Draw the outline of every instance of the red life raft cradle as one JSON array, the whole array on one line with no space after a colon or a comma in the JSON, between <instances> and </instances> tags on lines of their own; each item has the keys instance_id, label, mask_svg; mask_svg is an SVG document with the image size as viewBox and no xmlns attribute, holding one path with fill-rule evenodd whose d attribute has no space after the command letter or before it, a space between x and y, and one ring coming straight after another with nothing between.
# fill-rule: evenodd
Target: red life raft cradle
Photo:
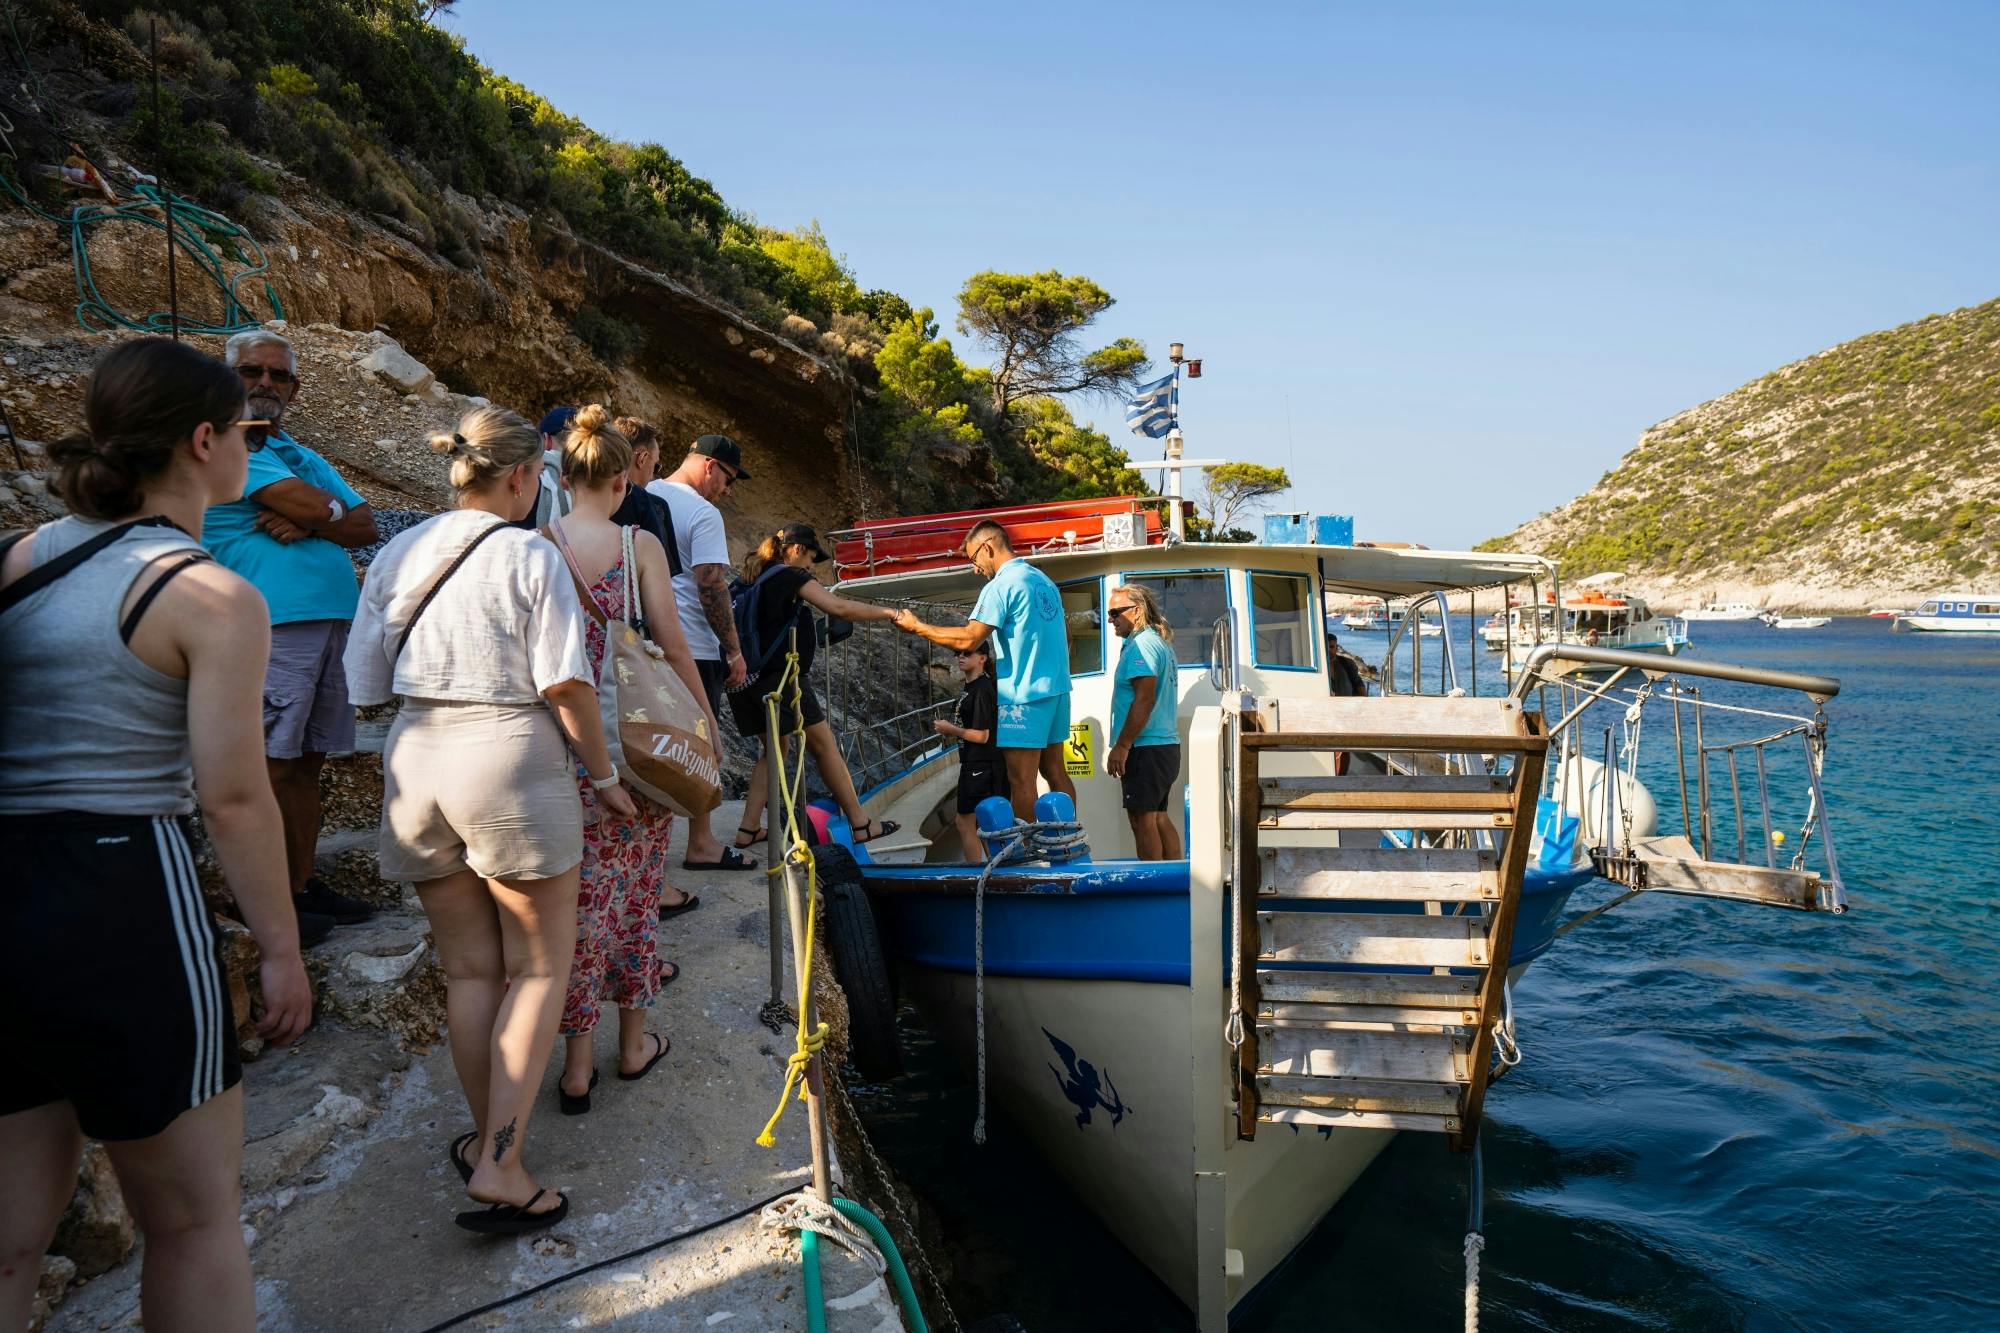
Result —
<instances>
[{"instance_id":1,"label":"red life raft cradle","mask_svg":"<svg viewBox=\"0 0 2000 1333\"><path fill-rule=\"evenodd\" d=\"M881 575L908 573L965 566L961 544L974 523L991 520L1003 525L1017 554L1034 554L1054 550L1093 549L1162 544L1167 534L1164 506L1173 501L1163 496L1122 496L952 512L878 520L832 532L836 582Z\"/></svg>"}]
</instances>

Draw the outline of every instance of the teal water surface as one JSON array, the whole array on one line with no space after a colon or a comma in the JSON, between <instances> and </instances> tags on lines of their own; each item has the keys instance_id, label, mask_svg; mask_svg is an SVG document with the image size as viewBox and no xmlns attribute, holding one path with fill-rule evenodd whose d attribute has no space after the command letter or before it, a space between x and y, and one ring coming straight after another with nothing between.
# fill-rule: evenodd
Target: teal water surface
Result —
<instances>
[{"instance_id":1,"label":"teal water surface","mask_svg":"<svg viewBox=\"0 0 2000 1333\"><path fill-rule=\"evenodd\" d=\"M2000 958L2000 637L1891 632L1888 621L1843 617L1820 631L1775 631L1754 623L1695 624L1695 656L1839 676L1824 776L1850 912L1838 917L1650 894L1568 934L1521 981L1516 998L1525 1063L1493 1088L1486 1110L1482 1317L1485 1329L2000 1328L2000 1043L1993 1037ZM1188 1316L1038 1161L1003 1118L985 1149L970 1145L971 1094L913 1022L905 1032L914 1075L861 1097L872 1133L948 1239L961 1319L1004 1313L1031 1330L1190 1327ZM1461 1320L1466 1164L1433 1136L1404 1134L1361 1179L1238 1324L1256 1330L1456 1328ZM1670 736L1650 713L1641 774L1659 799L1664 833L1680 823ZM1769 766L1775 824L1797 830L1805 783L1795 740ZM1726 684L1706 691L1717 702L1811 708ZM1595 755L1617 714L1600 704L1580 726ZM1356 633L1342 643L1373 662L1383 639ZM1478 692L1501 689L1496 655L1484 656ZM1602 883L1577 897L1584 907L1612 896ZM1426 643L1427 675L1441 655Z\"/></svg>"}]
</instances>

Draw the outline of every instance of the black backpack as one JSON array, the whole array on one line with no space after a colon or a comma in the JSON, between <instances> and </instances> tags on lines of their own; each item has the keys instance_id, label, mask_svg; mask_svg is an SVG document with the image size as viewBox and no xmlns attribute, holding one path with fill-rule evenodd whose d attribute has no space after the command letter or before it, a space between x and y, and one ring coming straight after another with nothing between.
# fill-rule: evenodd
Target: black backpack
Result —
<instances>
[{"instance_id":1,"label":"black backpack","mask_svg":"<svg viewBox=\"0 0 2000 1333\"><path fill-rule=\"evenodd\" d=\"M750 677L756 678L788 644L782 626L772 642L766 643L758 635L762 597L767 593L774 575L791 567L780 561L774 561L752 582L738 587L732 594L732 610L738 641ZM791 623L804 635L810 633L809 609L801 600Z\"/></svg>"}]
</instances>

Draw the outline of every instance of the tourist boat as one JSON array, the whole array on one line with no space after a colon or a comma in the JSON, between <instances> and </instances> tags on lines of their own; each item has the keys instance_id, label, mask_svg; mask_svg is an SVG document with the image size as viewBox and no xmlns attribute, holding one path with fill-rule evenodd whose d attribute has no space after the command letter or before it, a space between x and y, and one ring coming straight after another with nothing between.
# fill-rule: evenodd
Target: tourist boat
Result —
<instances>
[{"instance_id":1,"label":"tourist boat","mask_svg":"<svg viewBox=\"0 0 2000 1333\"><path fill-rule=\"evenodd\" d=\"M1768 611L1758 618L1769 627L1779 629L1809 629L1823 627L1831 623L1831 617L1823 616L1783 616Z\"/></svg>"},{"instance_id":2,"label":"tourist boat","mask_svg":"<svg viewBox=\"0 0 2000 1333\"><path fill-rule=\"evenodd\" d=\"M1465 697L1447 641L1435 694L1397 692L1393 639L1383 665L1388 695L1331 698L1321 609L1328 595L1378 597L1407 612L1461 590L1550 582L1554 571L1540 556L1327 545L1182 543L1139 512L1154 499L1122 497L1062 518L1061 540L1035 542L1049 524L1035 507L998 513L1018 551L1054 583L1069 631L1072 731L1065 752L1084 848L1034 834L1020 863L967 862L954 829L957 750L932 734L924 705L886 719L836 718L836 731L877 748L855 773L867 814L901 823L893 837L855 846L842 818L826 821L834 845L817 850L832 962L847 997L853 1059L871 1078L894 1073L896 1006L905 1001L1108 1228L1193 1310L1202 1333L1223 1331L1398 1131L1442 1132L1461 1148L1473 1142L1496 1051L1511 1042L1511 981L1554 944L1569 897L1595 875L1575 814L1605 802L1598 829L1634 830L1624 811L1653 808L1626 773L1610 785L1573 744L1555 757L1528 689L1552 657L1606 652L1548 643L1507 696ZM1103 769L1118 639L1105 618L1110 593L1128 583L1153 589L1174 632L1176 714L1184 764L1170 809L1186 852L1173 861L1137 861L1118 781ZM982 581L955 553L978 512L887 521L833 534L840 592L877 602L970 610ZM1839 884L1773 867L1759 883L1763 901L1840 910ZM999 846L1012 815L995 797L980 818ZM1065 798L1044 792L1037 815L1060 818ZM1690 849L1672 864L1710 867Z\"/></svg>"},{"instance_id":3,"label":"tourist boat","mask_svg":"<svg viewBox=\"0 0 2000 1333\"><path fill-rule=\"evenodd\" d=\"M1443 635L1443 626L1407 605L1391 605L1387 606L1385 628L1393 635L1404 626L1405 621L1414 618L1415 634L1425 638L1434 638Z\"/></svg>"},{"instance_id":4,"label":"tourist boat","mask_svg":"<svg viewBox=\"0 0 2000 1333\"><path fill-rule=\"evenodd\" d=\"M1915 610L1901 613L1894 623L1897 629L1949 632L2000 632L2000 593L1952 592L1928 598Z\"/></svg>"},{"instance_id":5,"label":"tourist boat","mask_svg":"<svg viewBox=\"0 0 2000 1333\"><path fill-rule=\"evenodd\" d=\"M1340 619L1339 624L1346 630L1360 632L1382 632L1389 628L1388 610L1384 603L1376 602L1349 610Z\"/></svg>"},{"instance_id":6,"label":"tourist boat","mask_svg":"<svg viewBox=\"0 0 2000 1333\"><path fill-rule=\"evenodd\" d=\"M1515 609L1508 668L1517 670L1540 644L1555 642L1672 656L1679 654L1689 643L1686 626L1679 618L1655 616L1645 599L1616 587L1621 575L1607 572L1580 581L1577 592L1566 593L1559 607L1549 602ZM1585 664L1573 664L1570 669L1577 674L1592 674L1595 669Z\"/></svg>"},{"instance_id":7,"label":"tourist boat","mask_svg":"<svg viewBox=\"0 0 2000 1333\"><path fill-rule=\"evenodd\" d=\"M1710 602L1701 605L1684 608L1678 618L1688 622L1711 621L1745 621L1759 618L1763 609L1750 604L1737 602L1729 603Z\"/></svg>"}]
</instances>

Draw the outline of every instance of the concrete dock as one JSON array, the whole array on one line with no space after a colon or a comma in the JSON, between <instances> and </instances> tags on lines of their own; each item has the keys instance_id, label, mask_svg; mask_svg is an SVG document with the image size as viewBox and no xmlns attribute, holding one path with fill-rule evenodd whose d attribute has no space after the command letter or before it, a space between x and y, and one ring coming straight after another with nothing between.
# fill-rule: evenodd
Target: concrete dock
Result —
<instances>
[{"instance_id":1,"label":"concrete dock","mask_svg":"<svg viewBox=\"0 0 2000 1333\"><path fill-rule=\"evenodd\" d=\"M615 1080L615 1010L597 1030L601 1081L588 1116L562 1117L556 1107L560 1045L528 1132L527 1163L543 1183L570 1193L571 1215L551 1230L520 1238L482 1239L455 1227L452 1214L471 1205L447 1158L448 1143L471 1125L441 1036L427 1051L392 1032L348 1017L322 1017L295 1049L269 1052L246 1067L245 1225L258 1287L259 1327L274 1330L423 1330L579 1269L719 1219L810 1180L806 1107L791 1105L769 1150L754 1142L781 1089L791 1033L774 1034L757 1020L769 987L764 874L683 872L684 831L676 820L668 880L701 896L701 907L662 923L661 954L682 967L652 1010L651 1026L672 1039L672 1052L642 1082ZM487 1329L805 1330L797 1238L762 1228L755 1213L471 1318L459 1327ZM344 928L309 953L333 977L334 1006L351 1015L393 1013L396 1000L435 981L434 951L422 950L424 923L408 901L365 926ZM822 1245L829 1328L844 1333L892 1333L904 1326L888 1283L843 1249ZM69 1292L45 1327L70 1333L138 1325L138 1256ZM740 805L731 802L714 819L717 829L734 829Z\"/></svg>"}]
</instances>

